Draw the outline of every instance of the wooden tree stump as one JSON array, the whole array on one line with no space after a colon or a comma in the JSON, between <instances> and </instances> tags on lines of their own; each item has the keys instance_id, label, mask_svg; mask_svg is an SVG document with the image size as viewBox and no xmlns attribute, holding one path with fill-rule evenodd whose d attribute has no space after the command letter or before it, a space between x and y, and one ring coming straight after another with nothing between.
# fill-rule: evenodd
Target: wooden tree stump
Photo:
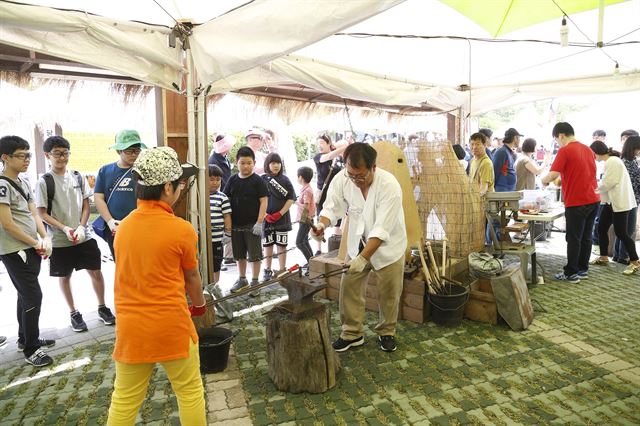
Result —
<instances>
[{"instance_id":1,"label":"wooden tree stump","mask_svg":"<svg viewBox=\"0 0 640 426\"><path fill-rule=\"evenodd\" d=\"M336 375L340 368L339 360L332 346L328 326L330 315L325 305L319 302L307 303L301 306L286 301L280 303L267 313L266 331L268 374L277 389L293 393L307 392L314 393L322 393L336 385Z\"/></svg>"}]
</instances>

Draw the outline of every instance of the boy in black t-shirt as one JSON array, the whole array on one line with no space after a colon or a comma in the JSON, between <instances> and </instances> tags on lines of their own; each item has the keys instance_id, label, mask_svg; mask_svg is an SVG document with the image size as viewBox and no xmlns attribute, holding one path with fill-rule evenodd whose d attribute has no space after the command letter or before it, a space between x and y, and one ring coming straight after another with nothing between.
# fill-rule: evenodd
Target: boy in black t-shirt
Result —
<instances>
[{"instance_id":1,"label":"boy in black t-shirt","mask_svg":"<svg viewBox=\"0 0 640 426\"><path fill-rule=\"evenodd\" d=\"M265 281L272 279L275 274L271 268L273 251L273 246L277 246L277 250L280 272L286 270L286 250L288 243L288 232L292 230L289 210L295 201L296 195L292 184L288 177L283 174L282 158L276 153L270 153L266 158L264 164L265 174L261 177L267 185L269 192L267 211L265 218L265 226L263 246L265 250L265 267L263 277Z\"/></svg>"},{"instance_id":2,"label":"boy in black t-shirt","mask_svg":"<svg viewBox=\"0 0 640 426\"><path fill-rule=\"evenodd\" d=\"M239 149L236 156L236 161L239 173L230 177L223 191L229 199L233 211L232 220L232 246L234 258L238 263L239 278L231 288L231 292L236 292L249 285L246 278L247 260L251 264L252 276L251 286L257 285L260 268L260 262L262 258L261 240L263 228L263 222L266 213L268 194L268 189L263 179L256 175L253 171L255 164L255 155L251 148L244 146Z\"/></svg>"}]
</instances>

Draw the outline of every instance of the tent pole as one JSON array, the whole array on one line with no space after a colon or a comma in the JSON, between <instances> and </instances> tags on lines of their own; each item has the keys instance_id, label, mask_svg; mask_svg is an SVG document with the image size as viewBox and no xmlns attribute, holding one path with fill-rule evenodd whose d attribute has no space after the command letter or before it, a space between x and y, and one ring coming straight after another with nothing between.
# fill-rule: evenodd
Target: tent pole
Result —
<instances>
[{"instance_id":1,"label":"tent pole","mask_svg":"<svg viewBox=\"0 0 640 426\"><path fill-rule=\"evenodd\" d=\"M199 198L198 199L199 223L199 251L200 265L203 282L207 284L211 281L208 271L209 266L209 260L207 255L210 245L209 243L210 239L207 227L210 213L207 179L208 153L205 147L207 143L205 94L200 91L196 99L197 111L197 138L196 143L197 151L198 181L197 180Z\"/></svg>"},{"instance_id":2,"label":"tent pole","mask_svg":"<svg viewBox=\"0 0 640 426\"><path fill-rule=\"evenodd\" d=\"M196 77L194 74L193 60L189 50L186 50L187 68L188 76L186 80L188 143L187 160L199 168L196 182L190 189L189 199L188 216L198 235L198 241L199 263L201 277L204 283L208 283L208 264L206 254L206 242L208 241L206 230L202 230L204 224L203 217L199 213L199 199L205 197L202 187L205 183L205 172L202 160L198 155L198 145L196 126L196 115L195 104L197 97L194 93L194 82Z\"/></svg>"},{"instance_id":3,"label":"tent pole","mask_svg":"<svg viewBox=\"0 0 640 426\"><path fill-rule=\"evenodd\" d=\"M605 1L603 0L599 0L598 13L598 26L597 43L597 47L602 48L603 46L603 35L604 17Z\"/></svg>"}]
</instances>

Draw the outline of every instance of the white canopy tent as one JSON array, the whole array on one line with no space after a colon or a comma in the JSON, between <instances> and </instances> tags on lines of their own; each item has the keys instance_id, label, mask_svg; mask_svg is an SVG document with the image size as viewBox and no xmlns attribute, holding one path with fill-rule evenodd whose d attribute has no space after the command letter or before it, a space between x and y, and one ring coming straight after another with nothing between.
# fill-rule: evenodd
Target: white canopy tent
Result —
<instances>
[{"instance_id":1,"label":"white canopy tent","mask_svg":"<svg viewBox=\"0 0 640 426\"><path fill-rule=\"evenodd\" d=\"M561 48L559 44L560 19L531 26L494 39L480 26L439 0L329 0L317 1L271 0L202 2L193 0L147 2L62 0L26 0L21 3L0 1L0 42L103 68L169 89L185 90L186 57L180 49L181 41L179 33L176 48L169 47L168 40L176 23L173 18L188 20L196 25L191 29L185 28L196 78L194 87L212 85L213 93L277 83L296 83L345 97L384 104L429 105L446 110L462 107L468 113L477 114L500 106L555 96L567 87L566 81L580 81L572 86L572 94L640 90L640 27L640 0L631 0L607 6L602 21L603 48L595 48L599 27L598 9L570 15L568 25L570 46ZM489 9L500 0L487 0L483 3ZM532 8L552 0L530 2ZM619 73L614 77L616 62ZM562 7L563 0L554 1Z\"/></svg>"},{"instance_id":2,"label":"white canopy tent","mask_svg":"<svg viewBox=\"0 0 640 426\"><path fill-rule=\"evenodd\" d=\"M569 47L559 47L560 19L528 27L495 39L477 24L438 0L324 0L320 1L270 0L204 2L195 0L139 2L112 0L108 2L79 0L26 0L19 2L0 0L0 43L102 68L168 89L186 93L189 99L190 159L201 167L200 191L204 194L204 95L251 87L294 83L343 97L389 105L424 105L476 114L495 108L566 93L572 94L640 90L640 18L640 0L631 0L608 6L600 20L597 9L569 16ZM204 199L198 209L192 207L193 216L207 211ZM594 47L602 28L603 48ZM489 9L499 0L488 0L482 3ZM565 0L537 0L561 5ZM203 236L204 221L195 220Z\"/></svg>"}]
</instances>

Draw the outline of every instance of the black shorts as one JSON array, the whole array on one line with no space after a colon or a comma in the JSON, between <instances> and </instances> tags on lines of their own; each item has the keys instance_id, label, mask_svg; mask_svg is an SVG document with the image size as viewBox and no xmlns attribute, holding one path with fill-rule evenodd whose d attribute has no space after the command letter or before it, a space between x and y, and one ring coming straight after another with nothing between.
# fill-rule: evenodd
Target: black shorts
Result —
<instances>
[{"instance_id":1,"label":"black shorts","mask_svg":"<svg viewBox=\"0 0 640 426\"><path fill-rule=\"evenodd\" d=\"M232 247L233 255L235 260L247 260L250 262L261 261L263 256L262 257L261 237L253 234L251 229L244 230L232 230Z\"/></svg>"},{"instance_id":2,"label":"black shorts","mask_svg":"<svg viewBox=\"0 0 640 426\"><path fill-rule=\"evenodd\" d=\"M221 264L224 256L223 255L223 249L222 242L212 242L213 268L214 272L219 272L221 269Z\"/></svg>"},{"instance_id":3,"label":"black shorts","mask_svg":"<svg viewBox=\"0 0 640 426\"><path fill-rule=\"evenodd\" d=\"M84 269L91 270L101 270L101 253L95 240L92 238L80 244L67 247L54 248L50 260L50 276L55 277L65 277L71 275L74 270L80 270Z\"/></svg>"},{"instance_id":4,"label":"black shorts","mask_svg":"<svg viewBox=\"0 0 640 426\"><path fill-rule=\"evenodd\" d=\"M288 231L277 231L272 229L270 230L266 230L264 233L263 247L269 247L275 245L283 247L287 247L288 243Z\"/></svg>"}]
</instances>

